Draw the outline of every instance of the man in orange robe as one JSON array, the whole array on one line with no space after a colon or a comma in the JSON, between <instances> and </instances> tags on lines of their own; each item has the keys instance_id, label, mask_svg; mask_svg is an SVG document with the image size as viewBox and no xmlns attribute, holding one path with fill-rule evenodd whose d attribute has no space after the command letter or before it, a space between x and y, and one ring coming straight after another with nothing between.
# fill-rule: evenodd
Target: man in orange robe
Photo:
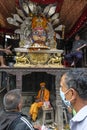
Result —
<instances>
[{"instance_id":1,"label":"man in orange robe","mask_svg":"<svg viewBox=\"0 0 87 130\"><path fill-rule=\"evenodd\" d=\"M29 114L32 118L33 121L35 121L38 115L38 111L40 107L42 107L44 102L47 101L49 101L50 94L48 89L45 88L46 84L45 82L41 82L40 85L41 89L39 91L35 101L31 106L30 109Z\"/></svg>"}]
</instances>

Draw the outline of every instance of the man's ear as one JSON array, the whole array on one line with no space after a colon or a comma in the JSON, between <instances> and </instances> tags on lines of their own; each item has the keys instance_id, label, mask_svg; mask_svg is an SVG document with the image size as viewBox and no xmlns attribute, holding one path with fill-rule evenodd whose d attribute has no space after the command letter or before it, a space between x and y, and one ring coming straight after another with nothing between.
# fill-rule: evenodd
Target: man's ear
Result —
<instances>
[{"instance_id":1,"label":"man's ear","mask_svg":"<svg viewBox=\"0 0 87 130\"><path fill-rule=\"evenodd\" d=\"M21 102L20 102L17 107L17 110L20 111L21 111L22 107L22 106Z\"/></svg>"},{"instance_id":2,"label":"man's ear","mask_svg":"<svg viewBox=\"0 0 87 130\"><path fill-rule=\"evenodd\" d=\"M20 108L20 104L18 104L17 108L18 112Z\"/></svg>"},{"instance_id":3,"label":"man's ear","mask_svg":"<svg viewBox=\"0 0 87 130\"><path fill-rule=\"evenodd\" d=\"M71 94L70 92L71 98L70 100L73 104L73 101L74 103L77 95L76 89L75 91L72 87L71 90Z\"/></svg>"}]
</instances>

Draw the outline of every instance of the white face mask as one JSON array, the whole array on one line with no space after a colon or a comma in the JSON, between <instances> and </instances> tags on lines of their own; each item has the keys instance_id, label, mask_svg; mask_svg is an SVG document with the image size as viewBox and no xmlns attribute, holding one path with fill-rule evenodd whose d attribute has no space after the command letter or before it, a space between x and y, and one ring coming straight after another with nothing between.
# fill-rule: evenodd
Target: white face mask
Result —
<instances>
[{"instance_id":1,"label":"white face mask","mask_svg":"<svg viewBox=\"0 0 87 130\"><path fill-rule=\"evenodd\" d=\"M64 91L63 93L60 87L60 95L64 103L67 107L71 107L71 105L70 101L66 100L65 95Z\"/></svg>"}]
</instances>

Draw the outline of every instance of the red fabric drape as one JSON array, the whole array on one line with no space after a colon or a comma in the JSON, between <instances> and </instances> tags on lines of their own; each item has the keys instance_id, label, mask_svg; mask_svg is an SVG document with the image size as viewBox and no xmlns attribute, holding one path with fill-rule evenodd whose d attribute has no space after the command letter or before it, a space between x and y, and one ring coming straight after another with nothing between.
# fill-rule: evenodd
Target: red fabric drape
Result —
<instances>
[{"instance_id":1,"label":"red fabric drape","mask_svg":"<svg viewBox=\"0 0 87 130\"><path fill-rule=\"evenodd\" d=\"M59 0L31 0L31 1L41 4L52 4L58 1Z\"/></svg>"},{"instance_id":2,"label":"red fabric drape","mask_svg":"<svg viewBox=\"0 0 87 130\"><path fill-rule=\"evenodd\" d=\"M12 29L0 28L0 34L1 32L5 33L9 32L10 33L14 33L14 30Z\"/></svg>"},{"instance_id":3,"label":"red fabric drape","mask_svg":"<svg viewBox=\"0 0 87 130\"><path fill-rule=\"evenodd\" d=\"M71 32L66 35L66 39L68 39L72 37L77 31L78 33L78 31L87 20L87 7L86 7L83 12L82 14L73 27L70 31Z\"/></svg>"},{"instance_id":4,"label":"red fabric drape","mask_svg":"<svg viewBox=\"0 0 87 130\"><path fill-rule=\"evenodd\" d=\"M62 4L64 0L30 0L33 2L37 2L35 3L47 5L48 4L52 4L56 3L57 5L56 13L57 12L59 12L61 8ZM19 6L19 0L15 0L16 4L16 6Z\"/></svg>"},{"instance_id":5,"label":"red fabric drape","mask_svg":"<svg viewBox=\"0 0 87 130\"><path fill-rule=\"evenodd\" d=\"M58 1L61 2L63 0L32 0L30 1L35 2L41 4L52 4L58 2ZM19 0L15 0L16 4L18 5L19 4Z\"/></svg>"},{"instance_id":6,"label":"red fabric drape","mask_svg":"<svg viewBox=\"0 0 87 130\"><path fill-rule=\"evenodd\" d=\"M19 6L19 0L15 0L15 4L18 8Z\"/></svg>"}]
</instances>

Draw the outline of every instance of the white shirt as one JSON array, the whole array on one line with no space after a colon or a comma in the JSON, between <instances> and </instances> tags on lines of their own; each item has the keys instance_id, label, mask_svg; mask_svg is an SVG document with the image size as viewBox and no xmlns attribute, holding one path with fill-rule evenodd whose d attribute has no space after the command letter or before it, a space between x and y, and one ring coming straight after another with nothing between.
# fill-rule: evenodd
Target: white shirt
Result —
<instances>
[{"instance_id":1,"label":"white shirt","mask_svg":"<svg viewBox=\"0 0 87 130\"><path fill-rule=\"evenodd\" d=\"M70 130L87 130L87 105L85 106L72 118L70 122Z\"/></svg>"}]
</instances>

